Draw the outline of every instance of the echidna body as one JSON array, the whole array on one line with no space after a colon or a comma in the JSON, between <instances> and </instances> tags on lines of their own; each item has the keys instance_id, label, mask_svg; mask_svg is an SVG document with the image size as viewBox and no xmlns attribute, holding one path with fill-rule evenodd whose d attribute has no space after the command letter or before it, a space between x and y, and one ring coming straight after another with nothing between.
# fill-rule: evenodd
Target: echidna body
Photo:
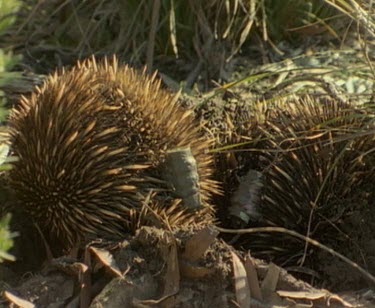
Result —
<instances>
[{"instance_id":1,"label":"echidna body","mask_svg":"<svg viewBox=\"0 0 375 308\"><path fill-rule=\"evenodd\" d=\"M176 103L174 97L166 91L161 89L159 81L127 66L119 64L115 58L98 63L93 58L79 63L70 70L57 72L48 77L42 87L37 89L30 97L23 97L19 106L14 109L10 118L12 133L12 148L18 159L11 173L11 183L17 196L34 219L67 247L71 247L84 238L106 237L111 239L123 236L135 220L143 218L146 212L152 215L160 215L166 223L175 226L192 223L199 224L212 222L213 209L209 203L210 194L217 192L217 185L211 179L211 157L206 151L212 143L199 133L200 125L194 121L190 111L181 109ZM201 198L203 207L195 213L185 210L174 197L170 184L163 179L161 166L167 150L184 146L189 146L197 162Z\"/></svg>"},{"instance_id":2,"label":"echidna body","mask_svg":"<svg viewBox=\"0 0 375 308\"><path fill-rule=\"evenodd\" d=\"M251 216L253 220L251 226L273 226L286 228L317 240L333 248L342 234L340 223L352 210L354 194L363 184L372 184L375 173L373 166L374 158L371 153L375 140L372 134L362 134L373 126L373 121L371 116L349 104L344 105L333 101L322 102L308 97L275 107L259 122L253 132L242 132L247 139L260 140L257 144L251 143L236 153L237 160L242 162L242 167L247 168L246 162L252 161L252 167L260 171L262 184L256 204L245 203L235 205ZM263 233L240 238L241 245L251 249L253 254L267 258L273 257L280 262L285 262L290 265L300 265L304 257L306 243L287 235L268 233ZM255 165L253 152L258 154ZM244 175L249 170L240 170ZM252 193L250 185L247 192ZM355 201L359 210L361 206Z\"/></svg>"}]
</instances>

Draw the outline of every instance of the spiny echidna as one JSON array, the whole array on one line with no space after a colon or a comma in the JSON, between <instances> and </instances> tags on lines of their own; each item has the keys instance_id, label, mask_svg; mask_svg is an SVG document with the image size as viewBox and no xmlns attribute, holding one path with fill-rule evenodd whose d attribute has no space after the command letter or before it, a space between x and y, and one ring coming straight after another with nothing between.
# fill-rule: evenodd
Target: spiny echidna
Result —
<instances>
[{"instance_id":1,"label":"spiny echidna","mask_svg":"<svg viewBox=\"0 0 375 308\"><path fill-rule=\"evenodd\" d=\"M321 102L309 97L270 107L267 113L254 111L254 122L257 122L251 131L242 131L243 141L251 141L233 154L238 162L239 179L238 188L233 194L231 212L243 218L242 213L253 221L250 226L274 226L286 228L317 240L340 251L340 245L348 242L348 237L344 235L344 218L348 216L353 208L359 209L364 206L364 200L355 200L359 193L363 193L367 185L372 185L375 173L372 151L375 141L374 134L362 134L374 126L371 114L365 110L353 106L332 101ZM301 265L309 253L314 251L314 247L308 246L303 242L286 235L271 233L261 233L247 236L242 236L238 243L251 250L253 254L269 259L271 256L284 265Z\"/></svg>"},{"instance_id":2,"label":"spiny echidna","mask_svg":"<svg viewBox=\"0 0 375 308\"><path fill-rule=\"evenodd\" d=\"M19 105L12 111L9 121L12 139L12 150L19 160L15 163L10 175L11 183L16 195L35 221L47 230L66 247L71 247L84 238L90 239L98 237L114 239L120 237L135 224L152 222L158 217L161 222L173 227L186 224L204 224L213 221L213 207L209 204L210 194L217 192L218 186L211 178L212 170L212 157L207 152L212 142L200 134L200 126L188 110L181 109L172 95L160 87L160 81L125 65L120 65L115 58L98 62L93 57L79 63L71 69L58 71L48 77L42 86L29 97L23 97ZM192 212L183 208L173 194L173 188L162 173L167 150L189 146L196 162L199 179L199 191L202 207Z\"/></svg>"}]
</instances>

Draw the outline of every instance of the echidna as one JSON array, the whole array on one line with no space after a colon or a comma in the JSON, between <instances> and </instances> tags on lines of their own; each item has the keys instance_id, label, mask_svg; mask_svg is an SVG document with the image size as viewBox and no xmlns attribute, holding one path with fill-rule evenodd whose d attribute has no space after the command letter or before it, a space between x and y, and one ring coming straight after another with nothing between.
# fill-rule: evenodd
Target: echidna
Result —
<instances>
[{"instance_id":1,"label":"echidna","mask_svg":"<svg viewBox=\"0 0 375 308\"><path fill-rule=\"evenodd\" d=\"M12 150L19 160L15 163L10 176L16 195L34 220L63 244L67 249L83 239L104 238L117 239L138 223L153 223L157 220L171 227L187 224L204 224L213 221L213 207L209 204L210 194L217 192L217 184L211 179L212 169L212 157L207 151L212 142L201 135L199 125L189 111L179 107L174 97L160 86L160 82L155 77L120 64L116 58L99 62L92 58L79 63L69 70L61 70L49 76L41 87L28 97L23 97L17 107L12 111L9 122L12 132ZM184 208L173 192L173 188L163 174L163 165L167 150L189 146L196 162L199 179L199 192L202 207L193 211Z\"/></svg>"},{"instance_id":2,"label":"echidna","mask_svg":"<svg viewBox=\"0 0 375 308\"><path fill-rule=\"evenodd\" d=\"M243 141L249 142L233 153L238 162L238 188L233 194L231 211L240 217L250 217L250 226L275 226L289 229L310 237L339 250L343 243L350 245L345 231L345 218L349 216L353 209L362 210L365 202L358 198L358 193L363 193L373 181L375 175L373 149L375 140L374 135L362 133L374 127L372 116L365 111L350 104L344 104L333 101L322 102L309 97L272 107L257 119L257 111L253 110L256 124L251 131L242 131ZM303 242L287 235L271 233L261 233L242 237L239 242L244 248L250 248L253 254L266 258L271 258L285 265L300 265L314 249Z\"/></svg>"}]
</instances>

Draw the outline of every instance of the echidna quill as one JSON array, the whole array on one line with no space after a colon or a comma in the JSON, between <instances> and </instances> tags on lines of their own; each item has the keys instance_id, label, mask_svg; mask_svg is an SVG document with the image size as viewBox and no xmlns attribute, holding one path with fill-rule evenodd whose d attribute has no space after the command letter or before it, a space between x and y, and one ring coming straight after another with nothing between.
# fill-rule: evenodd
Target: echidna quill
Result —
<instances>
[{"instance_id":1,"label":"echidna quill","mask_svg":"<svg viewBox=\"0 0 375 308\"><path fill-rule=\"evenodd\" d=\"M138 224L159 222L166 227L175 227L187 224L209 224L213 218L213 209L209 202L210 196L219 189L215 181L211 180L212 168L212 156L206 152L212 143L199 133L200 125L195 121L191 111L181 109L176 103L174 96L161 88L159 79L121 64L114 58L98 62L93 57L77 64L71 69L58 71L48 77L42 86L29 97L23 97L17 107L12 111L9 122L11 128L12 150L19 160L15 163L10 176L16 195L27 211L38 224L66 247L71 247L85 239L105 238L114 239L118 238ZM172 184L165 180L163 165L167 151L182 147L189 147L195 159L197 172L199 176L199 196L201 207L192 211L185 208L174 194Z\"/></svg>"},{"instance_id":2,"label":"echidna quill","mask_svg":"<svg viewBox=\"0 0 375 308\"><path fill-rule=\"evenodd\" d=\"M243 220L249 219L250 226L272 226L283 227L312 238L340 251L343 245L350 245L350 237L346 233L345 220L353 210L360 211L366 201L362 198L358 199L373 181L375 176L373 147L375 141L374 134L363 134L374 128L373 119L368 110L357 108L350 104L341 104L334 101L319 102L315 99L308 97L271 108L267 114L262 113L252 131L243 131L244 140L258 140L257 144L249 143L233 154L238 162L239 181L231 199L232 203L231 212ZM304 242L287 235L271 233L260 233L241 237L238 243L256 255L290 265L301 265L310 255L315 249Z\"/></svg>"}]
</instances>

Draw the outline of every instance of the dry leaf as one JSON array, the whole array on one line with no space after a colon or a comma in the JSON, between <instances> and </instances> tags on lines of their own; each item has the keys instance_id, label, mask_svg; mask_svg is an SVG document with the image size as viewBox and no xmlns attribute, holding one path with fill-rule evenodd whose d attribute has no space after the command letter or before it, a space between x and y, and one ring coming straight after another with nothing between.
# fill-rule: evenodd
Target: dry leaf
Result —
<instances>
[{"instance_id":1,"label":"dry leaf","mask_svg":"<svg viewBox=\"0 0 375 308\"><path fill-rule=\"evenodd\" d=\"M166 283L163 296L164 295L171 294L179 291L180 278L180 274L178 260L177 251L177 247L175 239L172 235L171 240L169 244L169 252L167 255L167 261L166 259L167 267L166 273L165 280L166 278Z\"/></svg>"},{"instance_id":2,"label":"dry leaf","mask_svg":"<svg viewBox=\"0 0 375 308\"><path fill-rule=\"evenodd\" d=\"M244 264L247 275L249 285L250 289L250 294L251 292L252 297L260 301L263 299L258 278L257 272L255 268L253 260L250 255L250 253L248 253L245 258Z\"/></svg>"},{"instance_id":3,"label":"dry leaf","mask_svg":"<svg viewBox=\"0 0 375 308\"><path fill-rule=\"evenodd\" d=\"M179 292L180 288L180 273L178 261L177 248L176 240L174 236L169 233L165 233L164 236L165 242L165 246L161 248L164 249L165 253L166 269L165 279L164 290L162 298L164 298L162 303L160 307L164 308L175 307L175 298L172 296Z\"/></svg>"},{"instance_id":4,"label":"dry leaf","mask_svg":"<svg viewBox=\"0 0 375 308\"><path fill-rule=\"evenodd\" d=\"M330 294L329 296L328 294L327 305L330 306L331 306L331 300L335 300L338 301L346 307L350 307L348 308L354 307L353 305L346 301L338 295L336 294Z\"/></svg>"},{"instance_id":5,"label":"dry leaf","mask_svg":"<svg viewBox=\"0 0 375 308\"><path fill-rule=\"evenodd\" d=\"M21 308L32 308L36 307L34 304L26 300L22 299L15 295L7 291L4 291L4 297L12 303L16 305Z\"/></svg>"},{"instance_id":6,"label":"dry leaf","mask_svg":"<svg viewBox=\"0 0 375 308\"><path fill-rule=\"evenodd\" d=\"M213 268L208 268L191 264L187 263L189 262L180 261L179 263L181 275L185 277L194 279L201 278L211 275L215 273L215 269Z\"/></svg>"},{"instance_id":7,"label":"dry leaf","mask_svg":"<svg viewBox=\"0 0 375 308\"><path fill-rule=\"evenodd\" d=\"M209 226L208 226L196 233L196 234L186 242L184 254L181 256L185 259L191 262L197 261L198 259L202 257L207 250L210 245L212 244L219 233L218 231Z\"/></svg>"},{"instance_id":8,"label":"dry leaf","mask_svg":"<svg viewBox=\"0 0 375 308\"><path fill-rule=\"evenodd\" d=\"M233 252L232 253L232 258L233 266L234 278L236 297L237 302L240 308L249 308L250 306L251 300L250 287L249 289L247 274L245 268L243 264L237 255Z\"/></svg>"},{"instance_id":9,"label":"dry leaf","mask_svg":"<svg viewBox=\"0 0 375 308\"><path fill-rule=\"evenodd\" d=\"M323 292L315 291L308 292L310 291L277 291L277 294L282 297L287 297L295 299L300 299L315 300L319 299L324 298L327 296L327 293Z\"/></svg>"},{"instance_id":10,"label":"dry leaf","mask_svg":"<svg viewBox=\"0 0 375 308\"><path fill-rule=\"evenodd\" d=\"M80 291L79 298L79 304L80 308L87 308L90 306L92 289L92 285L91 274L92 267L90 250L87 246L84 252L84 264L87 265L87 269L80 274L79 277L79 281L81 289Z\"/></svg>"},{"instance_id":11,"label":"dry leaf","mask_svg":"<svg viewBox=\"0 0 375 308\"><path fill-rule=\"evenodd\" d=\"M264 299L268 302L273 304L274 305L280 305L282 302L282 300L275 291L279 279L279 275L281 270L280 267L279 267L272 263L270 263L266 276L262 282L261 287L262 295Z\"/></svg>"},{"instance_id":12,"label":"dry leaf","mask_svg":"<svg viewBox=\"0 0 375 308\"><path fill-rule=\"evenodd\" d=\"M281 270L280 267L279 267L272 263L270 263L266 276L262 282L262 284L261 286L262 290L266 290L275 291L279 279L279 275Z\"/></svg>"},{"instance_id":13,"label":"dry leaf","mask_svg":"<svg viewBox=\"0 0 375 308\"><path fill-rule=\"evenodd\" d=\"M123 277L123 275L116 262L113 258L112 254L111 254L106 250L93 247L89 247L90 251L96 256L100 263L110 270L113 273L118 277Z\"/></svg>"},{"instance_id":14,"label":"dry leaf","mask_svg":"<svg viewBox=\"0 0 375 308\"><path fill-rule=\"evenodd\" d=\"M328 307L331 306L331 300L337 301L341 303L344 307L354 307L354 306L346 301L336 294L332 294L326 290L322 289L324 290L318 291L285 291L277 291L277 294L281 296L282 297L287 297L291 299L301 299L308 300L312 301L325 300Z\"/></svg>"},{"instance_id":15,"label":"dry leaf","mask_svg":"<svg viewBox=\"0 0 375 308\"><path fill-rule=\"evenodd\" d=\"M282 297L286 297L294 299L303 299L307 300L316 301L322 299L327 299L327 305L330 306L330 300L334 300L338 301L346 307L353 307L353 305L349 303L336 294L332 294L328 291L323 289L320 291L277 291L277 294Z\"/></svg>"}]
</instances>

